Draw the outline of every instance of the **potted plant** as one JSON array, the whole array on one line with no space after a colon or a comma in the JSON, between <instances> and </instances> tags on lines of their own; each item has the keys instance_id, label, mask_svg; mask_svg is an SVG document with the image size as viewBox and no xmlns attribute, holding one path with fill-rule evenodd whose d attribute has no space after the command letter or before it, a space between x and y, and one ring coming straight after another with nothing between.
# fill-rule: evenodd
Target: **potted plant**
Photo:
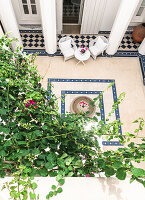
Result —
<instances>
[{"instance_id":1,"label":"potted plant","mask_svg":"<svg viewBox=\"0 0 145 200\"><path fill-rule=\"evenodd\" d=\"M134 43L135 42L142 42L145 37L145 23L141 23L143 24L140 24L134 28L132 36L133 36Z\"/></svg>"}]
</instances>

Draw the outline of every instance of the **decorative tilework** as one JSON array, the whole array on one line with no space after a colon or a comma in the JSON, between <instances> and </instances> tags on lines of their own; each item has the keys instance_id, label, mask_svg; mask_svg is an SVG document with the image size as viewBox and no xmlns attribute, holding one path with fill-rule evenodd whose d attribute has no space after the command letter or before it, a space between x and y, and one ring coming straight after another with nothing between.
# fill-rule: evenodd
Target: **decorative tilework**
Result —
<instances>
[{"instance_id":1,"label":"decorative tilework","mask_svg":"<svg viewBox=\"0 0 145 200\"><path fill-rule=\"evenodd\" d=\"M118 50L120 51L121 50L125 50L136 51L138 48L140 44L141 43L135 43L133 39L132 34L125 34L125 35L122 40Z\"/></svg>"},{"instance_id":2,"label":"decorative tilework","mask_svg":"<svg viewBox=\"0 0 145 200\"><path fill-rule=\"evenodd\" d=\"M31 32L33 31L25 32L24 30L24 33L21 33L22 42L23 42L24 49L32 49L30 50L36 49L34 50L43 49L45 50L44 38L41 31Z\"/></svg>"},{"instance_id":3,"label":"decorative tilework","mask_svg":"<svg viewBox=\"0 0 145 200\"><path fill-rule=\"evenodd\" d=\"M23 43L24 49L45 49L44 40L44 36L43 38L42 31L40 30L20 30L21 35ZM108 38L110 33L109 31L100 31L98 35L82 35L68 34L67 35L68 36L69 36L73 39L76 44L77 47L83 46L89 47L89 45L90 41L94 39L99 35L102 35ZM138 48L140 44L138 43L134 43L132 36L132 34L127 32L123 38L120 45L118 50L123 50L136 51ZM63 37L66 36L66 35L66 34L62 34L57 36L58 37L57 42ZM57 44L58 50L59 52L59 48Z\"/></svg>"},{"instance_id":4,"label":"decorative tilework","mask_svg":"<svg viewBox=\"0 0 145 200\"><path fill-rule=\"evenodd\" d=\"M143 79L143 83L145 86L145 56L140 54L139 53L139 58L141 70Z\"/></svg>"},{"instance_id":5,"label":"decorative tilework","mask_svg":"<svg viewBox=\"0 0 145 200\"><path fill-rule=\"evenodd\" d=\"M65 82L67 85L67 82L79 82L77 83L81 82L96 83L94 82L103 83L113 83L115 84L112 84L113 99L115 103L117 100L117 93L116 91L115 80L107 79L48 79L48 91L51 95L51 86L53 82ZM103 141L102 144L108 146L121 146L120 142L118 141ZM65 102L64 93L69 94L69 93L72 94L72 92L77 92L79 91L61 91L62 97ZM119 109L117 106L117 109L115 111L116 120L119 120L120 123L120 120ZM65 104L60 104L62 105L61 112L64 115L65 110L64 109ZM120 124L119 126L119 132L121 136L122 134L122 130ZM80 91L80 92L85 93L86 93L86 92L91 94L92 91ZM103 105L103 109L104 111L104 107ZM98 91L93 91L96 92ZM63 107L63 111L62 109Z\"/></svg>"}]
</instances>

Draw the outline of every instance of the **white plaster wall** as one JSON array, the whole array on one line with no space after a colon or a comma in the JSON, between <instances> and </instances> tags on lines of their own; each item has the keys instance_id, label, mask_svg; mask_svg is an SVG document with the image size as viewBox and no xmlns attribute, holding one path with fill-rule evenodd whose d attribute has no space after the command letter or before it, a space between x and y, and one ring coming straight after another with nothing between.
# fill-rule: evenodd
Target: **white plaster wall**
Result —
<instances>
[{"instance_id":1,"label":"white plaster wall","mask_svg":"<svg viewBox=\"0 0 145 200\"><path fill-rule=\"evenodd\" d=\"M106 7L104 11L104 15L102 19L102 22L100 27L100 31L111 31L112 27L113 24L118 10L121 0L107 0Z\"/></svg>"},{"instance_id":2,"label":"white plaster wall","mask_svg":"<svg viewBox=\"0 0 145 200\"><path fill-rule=\"evenodd\" d=\"M135 200L139 199L140 200L144 200L145 195L145 191L144 187L140 184L134 181L131 185L129 182L129 178L124 181L120 181L115 178L66 178L66 182L63 186L63 193L59 194L55 197L51 199L54 200L105 200ZM45 200L46 198L45 197L48 193L50 191L51 185L56 183L55 178L37 178L36 176L35 180L38 184L38 190L35 192L40 194L40 200ZM0 200L8 200L9 196L8 192L5 190L0 192ZM8 178L2 179L0 179L0 189L5 181L9 181L11 178L6 177Z\"/></svg>"}]
</instances>

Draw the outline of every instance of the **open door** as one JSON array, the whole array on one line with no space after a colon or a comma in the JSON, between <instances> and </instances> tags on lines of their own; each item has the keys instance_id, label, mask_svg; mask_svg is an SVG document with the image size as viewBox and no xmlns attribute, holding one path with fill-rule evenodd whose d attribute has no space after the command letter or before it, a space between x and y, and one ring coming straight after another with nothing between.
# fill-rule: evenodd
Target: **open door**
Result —
<instances>
[{"instance_id":1,"label":"open door","mask_svg":"<svg viewBox=\"0 0 145 200\"><path fill-rule=\"evenodd\" d=\"M100 31L100 27L104 12L107 0L85 0L84 5L83 15L82 19L81 32L79 33L84 34L96 34Z\"/></svg>"}]
</instances>

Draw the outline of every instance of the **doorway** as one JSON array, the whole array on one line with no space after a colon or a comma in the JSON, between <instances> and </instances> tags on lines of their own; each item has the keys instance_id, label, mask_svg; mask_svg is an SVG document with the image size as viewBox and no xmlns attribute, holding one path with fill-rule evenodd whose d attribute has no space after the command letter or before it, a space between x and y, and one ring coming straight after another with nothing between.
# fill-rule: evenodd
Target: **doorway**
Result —
<instances>
[{"instance_id":1,"label":"doorway","mask_svg":"<svg viewBox=\"0 0 145 200\"><path fill-rule=\"evenodd\" d=\"M63 33L68 34L78 34L80 33L82 17L83 12L84 0L63 0Z\"/></svg>"}]
</instances>

